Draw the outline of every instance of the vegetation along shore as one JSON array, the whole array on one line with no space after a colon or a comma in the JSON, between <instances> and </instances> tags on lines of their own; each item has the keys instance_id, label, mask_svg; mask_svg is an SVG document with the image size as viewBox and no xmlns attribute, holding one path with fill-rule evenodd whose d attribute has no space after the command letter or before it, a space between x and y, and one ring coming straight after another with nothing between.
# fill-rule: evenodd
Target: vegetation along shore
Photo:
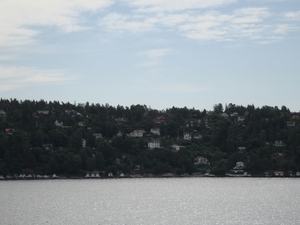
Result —
<instances>
[{"instance_id":1,"label":"vegetation along shore","mask_svg":"<svg viewBox=\"0 0 300 225\"><path fill-rule=\"evenodd\" d=\"M85 103L79 104L64 103L57 101L47 102L43 100L38 101L30 100L20 101L16 99L0 99L0 179L46 179L79 178L91 179L111 177L179 177L202 176L211 177L215 176L242 177L254 176L283 177L300 177L300 112L292 112L285 106L278 107L264 106L260 108L253 105L244 106L236 105L231 103L227 105L215 104L212 111L173 107L165 110L157 110L145 105L115 106Z\"/></svg>"}]
</instances>

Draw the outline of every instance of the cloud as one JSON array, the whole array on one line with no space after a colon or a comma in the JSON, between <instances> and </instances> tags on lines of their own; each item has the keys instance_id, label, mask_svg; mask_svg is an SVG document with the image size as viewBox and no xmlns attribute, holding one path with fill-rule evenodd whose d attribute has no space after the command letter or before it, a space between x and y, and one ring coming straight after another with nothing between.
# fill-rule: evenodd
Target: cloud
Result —
<instances>
[{"instance_id":1,"label":"cloud","mask_svg":"<svg viewBox=\"0 0 300 225\"><path fill-rule=\"evenodd\" d=\"M284 16L288 19L298 21L300 20L300 10L298 11L290 11L285 13Z\"/></svg>"},{"instance_id":2,"label":"cloud","mask_svg":"<svg viewBox=\"0 0 300 225\"><path fill-rule=\"evenodd\" d=\"M286 24L275 23L272 19L273 13L266 7L248 7L244 8L235 9L228 13L224 13L215 10L203 11L195 11L171 12L159 12L147 13L139 11L134 11L133 14L126 14L112 13L100 20L99 25L104 26L107 30L119 33L126 31L133 33L140 33L152 31L176 31L186 37L200 41L217 41L254 40L257 42L265 42L277 40L281 40L288 32L292 31L293 26ZM160 3L154 1L153 4L149 1L142 2L140 1L129 1L129 3L135 6L146 6L155 4L160 5ZM194 4L199 4L195 1L189 1L190 6ZM163 1L168 5L170 1ZM187 4L184 8L188 8ZM181 3L184 5L188 3Z\"/></svg>"},{"instance_id":3,"label":"cloud","mask_svg":"<svg viewBox=\"0 0 300 225\"><path fill-rule=\"evenodd\" d=\"M208 87L199 87L192 84L191 85L177 84L173 83L175 84L168 84L164 86L158 87L160 86L153 87L150 89L162 92L183 93L198 93L210 91Z\"/></svg>"},{"instance_id":4,"label":"cloud","mask_svg":"<svg viewBox=\"0 0 300 225\"><path fill-rule=\"evenodd\" d=\"M31 86L36 85L50 84L59 83L70 81L78 79L78 77L73 75L69 75L68 71L62 70L44 70L28 67L20 67L4 66L0 66L0 91L5 91L17 89Z\"/></svg>"},{"instance_id":5,"label":"cloud","mask_svg":"<svg viewBox=\"0 0 300 225\"><path fill-rule=\"evenodd\" d=\"M167 12L180 11L194 9L199 9L204 8L221 6L227 4L229 4L238 1L236 0L183 0L185 1L179 0L123 0L133 7L137 7L139 12L161 12L165 11Z\"/></svg>"},{"instance_id":6,"label":"cloud","mask_svg":"<svg viewBox=\"0 0 300 225\"><path fill-rule=\"evenodd\" d=\"M135 16L135 17L124 15L117 13L111 13L102 18L97 25L104 26L110 31L114 31L121 32L126 31L130 32L135 33L145 32L153 29L156 22L157 24L157 19L153 18L146 18L143 16Z\"/></svg>"},{"instance_id":7,"label":"cloud","mask_svg":"<svg viewBox=\"0 0 300 225\"><path fill-rule=\"evenodd\" d=\"M62 31L67 33L82 30L86 28L80 19L80 13L89 11L93 12L100 9L107 7L114 2L111 0L55 0L50 1L46 0L28 0L24 1L14 0L0 0L0 46L14 46L25 45L35 43L35 37L39 34L38 30L33 27L38 26L53 26L58 28Z\"/></svg>"},{"instance_id":8,"label":"cloud","mask_svg":"<svg viewBox=\"0 0 300 225\"><path fill-rule=\"evenodd\" d=\"M157 65L159 63L159 59L164 56L168 54L170 51L170 49L150 49L152 50L143 51L145 52L140 52L139 55L144 56L146 59L147 60L143 63L139 65L147 67Z\"/></svg>"},{"instance_id":9,"label":"cloud","mask_svg":"<svg viewBox=\"0 0 300 225\"><path fill-rule=\"evenodd\" d=\"M164 56L171 50L167 49L151 49L153 50L144 51L146 52L141 52L140 55L143 55L149 58L156 58Z\"/></svg>"}]
</instances>

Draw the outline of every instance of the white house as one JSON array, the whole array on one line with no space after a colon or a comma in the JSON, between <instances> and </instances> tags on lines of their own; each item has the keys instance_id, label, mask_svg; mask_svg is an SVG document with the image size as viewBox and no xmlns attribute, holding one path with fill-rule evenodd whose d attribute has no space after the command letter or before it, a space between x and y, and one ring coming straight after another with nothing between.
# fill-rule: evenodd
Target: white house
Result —
<instances>
[{"instance_id":1,"label":"white house","mask_svg":"<svg viewBox=\"0 0 300 225\"><path fill-rule=\"evenodd\" d=\"M245 116L238 116L238 120L237 118L238 122L241 122L245 120Z\"/></svg>"},{"instance_id":2,"label":"white house","mask_svg":"<svg viewBox=\"0 0 300 225\"><path fill-rule=\"evenodd\" d=\"M239 161L241 162L236 162L236 166L232 168L235 170L241 170L245 168L243 167L245 167L243 162Z\"/></svg>"},{"instance_id":3,"label":"white house","mask_svg":"<svg viewBox=\"0 0 300 225\"><path fill-rule=\"evenodd\" d=\"M274 143L274 146L277 147L284 147L285 146L284 142L280 140L276 140Z\"/></svg>"},{"instance_id":4,"label":"white house","mask_svg":"<svg viewBox=\"0 0 300 225\"><path fill-rule=\"evenodd\" d=\"M55 123L56 126L63 127L63 122L58 122L60 121L56 120Z\"/></svg>"},{"instance_id":5,"label":"white house","mask_svg":"<svg viewBox=\"0 0 300 225\"><path fill-rule=\"evenodd\" d=\"M207 158L201 156L197 156L196 158L195 156L194 163L196 165L209 165L210 163Z\"/></svg>"},{"instance_id":6,"label":"white house","mask_svg":"<svg viewBox=\"0 0 300 225\"><path fill-rule=\"evenodd\" d=\"M202 139L202 135L199 134L201 133L196 132L194 133L193 134L193 138L196 139Z\"/></svg>"},{"instance_id":7,"label":"white house","mask_svg":"<svg viewBox=\"0 0 300 225\"><path fill-rule=\"evenodd\" d=\"M143 137L143 135L145 132L145 130L141 129L143 130L135 130L128 135L131 137Z\"/></svg>"},{"instance_id":8,"label":"white house","mask_svg":"<svg viewBox=\"0 0 300 225\"><path fill-rule=\"evenodd\" d=\"M82 147L85 148L86 146L86 140L84 139L82 139Z\"/></svg>"},{"instance_id":9,"label":"white house","mask_svg":"<svg viewBox=\"0 0 300 225\"><path fill-rule=\"evenodd\" d=\"M150 132L155 135L160 135L160 128L151 128Z\"/></svg>"},{"instance_id":10,"label":"white house","mask_svg":"<svg viewBox=\"0 0 300 225\"><path fill-rule=\"evenodd\" d=\"M235 112L229 115L232 117L237 117L239 115L237 114L239 113Z\"/></svg>"},{"instance_id":11,"label":"white house","mask_svg":"<svg viewBox=\"0 0 300 225\"><path fill-rule=\"evenodd\" d=\"M224 112L225 113L223 113L220 115L224 118L229 118L229 115L228 114Z\"/></svg>"},{"instance_id":12,"label":"white house","mask_svg":"<svg viewBox=\"0 0 300 225\"><path fill-rule=\"evenodd\" d=\"M94 135L96 139L102 138L102 134L100 133L96 133L92 134Z\"/></svg>"},{"instance_id":13,"label":"white house","mask_svg":"<svg viewBox=\"0 0 300 225\"><path fill-rule=\"evenodd\" d=\"M192 135L191 132L184 132L183 135L183 139L186 140L191 140L192 139Z\"/></svg>"},{"instance_id":14,"label":"white house","mask_svg":"<svg viewBox=\"0 0 300 225\"><path fill-rule=\"evenodd\" d=\"M148 143L148 148L152 149L157 148L161 148L161 143L160 139L153 139L149 142Z\"/></svg>"}]
</instances>

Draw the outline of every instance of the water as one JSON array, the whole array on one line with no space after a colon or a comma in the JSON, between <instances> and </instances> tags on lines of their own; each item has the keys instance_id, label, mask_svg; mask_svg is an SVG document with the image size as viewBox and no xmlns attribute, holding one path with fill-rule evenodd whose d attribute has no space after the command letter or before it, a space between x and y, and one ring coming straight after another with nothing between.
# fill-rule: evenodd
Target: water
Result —
<instances>
[{"instance_id":1,"label":"water","mask_svg":"<svg viewBox=\"0 0 300 225\"><path fill-rule=\"evenodd\" d=\"M0 181L0 224L23 225L41 225L45 224L74 225L99 225L114 224L119 225L124 224L129 225L140 224L160 224L180 225L191 224L246 224L300 224L300 179L273 178L170 178L166 179L151 178L147 179L63 180L6 181Z\"/></svg>"}]
</instances>

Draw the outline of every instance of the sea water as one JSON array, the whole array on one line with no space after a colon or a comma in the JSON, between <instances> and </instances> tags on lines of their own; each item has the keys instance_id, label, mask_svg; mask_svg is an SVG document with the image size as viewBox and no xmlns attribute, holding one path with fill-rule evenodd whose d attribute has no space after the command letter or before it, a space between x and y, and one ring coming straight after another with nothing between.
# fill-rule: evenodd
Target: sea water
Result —
<instances>
[{"instance_id":1,"label":"sea water","mask_svg":"<svg viewBox=\"0 0 300 225\"><path fill-rule=\"evenodd\" d=\"M172 225L199 224L268 224L272 225L281 224L300 224L300 179L294 178L142 178L138 179L126 179L62 180L0 181L0 224L7 225L42 225L47 224L56 225L81 225L85 224L92 225L139 225L143 224L156 225L168 224Z\"/></svg>"}]
</instances>

